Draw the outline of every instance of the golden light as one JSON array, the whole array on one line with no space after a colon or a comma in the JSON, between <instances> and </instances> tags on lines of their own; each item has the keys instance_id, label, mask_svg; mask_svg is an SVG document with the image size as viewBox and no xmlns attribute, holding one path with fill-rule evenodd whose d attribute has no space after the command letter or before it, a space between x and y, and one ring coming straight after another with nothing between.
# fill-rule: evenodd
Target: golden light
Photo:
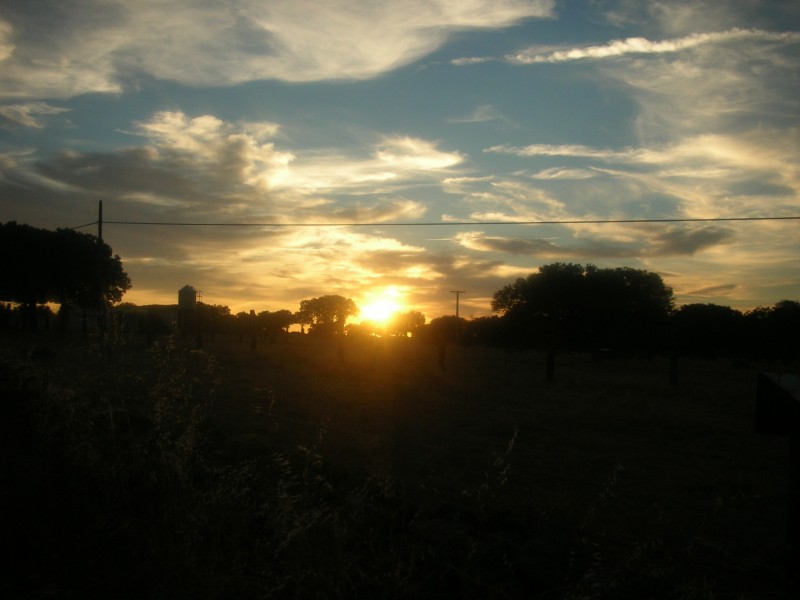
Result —
<instances>
[{"instance_id":1,"label":"golden light","mask_svg":"<svg viewBox=\"0 0 800 600\"><path fill-rule=\"evenodd\" d=\"M380 324L384 323L390 319L395 313L403 309L402 294L395 287L390 287L378 292L369 293L363 303L360 303L362 321L369 321Z\"/></svg>"}]
</instances>

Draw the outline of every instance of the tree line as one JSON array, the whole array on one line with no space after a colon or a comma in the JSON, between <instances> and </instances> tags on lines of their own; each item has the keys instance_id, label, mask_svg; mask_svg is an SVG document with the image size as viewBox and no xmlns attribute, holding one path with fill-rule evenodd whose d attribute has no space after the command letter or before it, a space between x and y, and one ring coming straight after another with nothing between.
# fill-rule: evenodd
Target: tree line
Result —
<instances>
[{"instance_id":1,"label":"tree line","mask_svg":"<svg viewBox=\"0 0 800 600\"><path fill-rule=\"evenodd\" d=\"M641 353L665 352L714 356L723 354L786 358L800 355L800 303L790 300L744 312L716 304L689 304L676 308L673 290L656 273L627 267L611 268L556 262L507 284L494 293L491 307L495 315L468 320L452 316L438 317L427 323L424 315L416 311L398 312L387 323L347 323L360 312L354 300L340 295L325 295L301 301L298 311L283 310L232 314L227 306L198 303L193 325L206 331L272 338L299 324L302 332L321 337L381 335L411 337L439 344L451 343L533 348L548 351L575 351ZM119 258L108 245L94 236L67 229L45 230L10 222L0 225L0 301L17 303L25 321L35 325L37 307L47 303L59 304L59 320L65 323L73 306L94 312L103 318L106 310L119 302L132 284ZM129 328L150 334L171 332L171 307L138 308L128 304L116 307L116 315L124 315Z\"/></svg>"},{"instance_id":2,"label":"tree line","mask_svg":"<svg viewBox=\"0 0 800 600\"><path fill-rule=\"evenodd\" d=\"M580 351L646 354L655 352L712 356L727 355L775 358L790 358L800 356L800 302L783 300L770 307L761 307L745 312L715 304L688 304L676 308L673 290L655 273L626 267L605 269L590 265L555 263L540 267L538 271L504 286L493 295L492 308L499 316L480 318L460 325L462 339L469 343L503 346L525 346L550 351Z\"/></svg>"},{"instance_id":3,"label":"tree line","mask_svg":"<svg viewBox=\"0 0 800 600\"><path fill-rule=\"evenodd\" d=\"M242 338L255 336L273 341L277 336L289 333L291 326L299 325L302 333L321 338L329 338L341 336L371 336L378 335L410 337L419 335L425 323L425 316L417 311L398 311L384 323L365 321L358 323L347 323L348 318L359 316L360 310L354 300L340 295L325 295L301 301L298 311L283 309L275 311L243 311L233 314L228 306L198 303L189 318L190 328L195 332L199 327L207 334L214 335L218 333L237 335ZM172 322L178 310L177 305L157 305L140 307L125 303L116 308L116 312L123 315L128 327L140 333L165 334L173 330Z\"/></svg>"},{"instance_id":4,"label":"tree line","mask_svg":"<svg viewBox=\"0 0 800 600\"><path fill-rule=\"evenodd\" d=\"M670 353L715 356L725 355L788 358L797 356L800 327L800 303L787 300L745 312L714 304L691 304L675 307L673 290L655 273L626 267L605 269L590 265L554 263L502 287L493 295L492 308L496 315L468 320L451 315L438 317L428 322L423 314L416 311L398 312L386 323L347 323L348 318L358 316L359 310L354 300L337 295L328 295L301 301L298 311L284 310L231 314L229 307L199 304L197 309L208 332L237 333L240 337L256 335L269 340L288 332L291 326L300 325L303 333L321 337L382 335L408 337L434 344L460 344L526 348L557 352L590 352L604 354L635 354Z\"/></svg>"}]
</instances>

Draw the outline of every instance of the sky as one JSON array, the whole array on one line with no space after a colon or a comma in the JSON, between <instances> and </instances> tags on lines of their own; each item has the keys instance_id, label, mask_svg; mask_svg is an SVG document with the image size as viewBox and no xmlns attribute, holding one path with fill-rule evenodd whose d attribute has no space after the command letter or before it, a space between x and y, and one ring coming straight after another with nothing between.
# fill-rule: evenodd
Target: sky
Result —
<instances>
[{"instance_id":1,"label":"sky","mask_svg":"<svg viewBox=\"0 0 800 600\"><path fill-rule=\"evenodd\" d=\"M313 1L301 0L4 0L0 5L0 219L51 229L70 226L95 235L99 201L103 201L103 238L120 257L133 285L124 300L138 304L177 303L177 290L187 284L201 291L203 302L228 305L232 311L297 310L301 300L334 293L353 299L363 308L392 305L436 317L455 313L456 289L462 318L489 316L493 292L548 263L565 262L643 269L658 273L674 291L677 304L714 303L745 310L800 297L800 220L800 187L800 2L753 0L493 0ZM777 220L718 220L781 217Z\"/></svg>"}]
</instances>

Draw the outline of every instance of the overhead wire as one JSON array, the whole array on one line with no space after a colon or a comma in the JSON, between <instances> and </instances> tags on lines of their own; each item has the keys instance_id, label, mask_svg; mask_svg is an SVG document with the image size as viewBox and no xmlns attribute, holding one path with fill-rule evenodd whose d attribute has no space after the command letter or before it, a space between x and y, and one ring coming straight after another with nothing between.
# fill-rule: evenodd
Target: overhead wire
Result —
<instances>
[{"instance_id":1,"label":"overhead wire","mask_svg":"<svg viewBox=\"0 0 800 600\"><path fill-rule=\"evenodd\" d=\"M739 222L800 220L800 216L773 216L685 218L601 219L526 220L522 221L438 221L406 222L291 222L285 223L275 222L253 223L221 222L144 221L120 220L104 220L102 224L111 225L186 227L261 227L265 228L322 227L408 227L457 226L502 226L525 225L567 225L673 223ZM90 223L71 228L78 229L98 224L98 220Z\"/></svg>"}]
</instances>

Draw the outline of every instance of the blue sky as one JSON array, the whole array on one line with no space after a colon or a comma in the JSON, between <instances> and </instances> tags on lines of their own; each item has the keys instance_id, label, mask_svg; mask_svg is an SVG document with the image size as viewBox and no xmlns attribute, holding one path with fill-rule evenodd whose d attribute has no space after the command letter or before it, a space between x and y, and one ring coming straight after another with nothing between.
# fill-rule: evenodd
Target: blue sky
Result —
<instances>
[{"instance_id":1,"label":"blue sky","mask_svg":"<svg viewBox=\"0 0 800 600\"><path fill-rule=\"evenodd\" d=\"M121 257L134 285L125 299L139 304L174 303L184 283L202 290L204 301L242 310L296 310L301 299L341 293L365 307L384 298L432 318L454 312L453 289L462 289L462 316L490 315L491 294L507 283L555 261L641 268L657 272L675 291L678 303L709 302L745 309L800 297L800 225L793 220L515 225L480 222L783 217L800 215L800 4L786 1L614 1L374 2L238 1L6 0L0 6L0 218L53 229L93 222L102 199L105 221L275 224L262 227L143 226L106 223L103 237Z\"/></svg>"}]
</instances>

